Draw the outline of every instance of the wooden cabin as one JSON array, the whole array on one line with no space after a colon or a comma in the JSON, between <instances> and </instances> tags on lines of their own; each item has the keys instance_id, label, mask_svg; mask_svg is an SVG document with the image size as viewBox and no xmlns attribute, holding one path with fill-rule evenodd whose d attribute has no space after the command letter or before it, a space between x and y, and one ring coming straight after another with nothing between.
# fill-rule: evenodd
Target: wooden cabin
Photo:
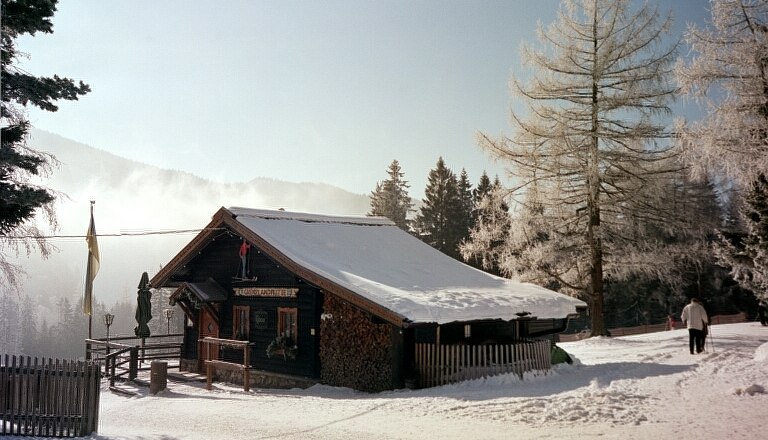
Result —
<instances>
[{"instance_id":1,"label":"wooden cabin","mask_svg":"<svg viewBox=\"0 0 768 440\"><path fill-rule=\"evenodd\" d=\"M180 306L187 318L182 356L182 369L203 371L207 361L242 363L252 374L243 377L262 386L298 386L320 383L369 391L438 384L505 371L504 365L527 369L546 368L551 337L565 328L568 320L584 302L534 285L506 280L475 269L445 255L398 228L386 218L333 216L240 208L220 208L209 224L150 280L153 288L172 288L171 303ZM211 344L209 339L235 341L231 344ZM543 357L535 361L533 352L540 352Z\"/></svg>"}]
</instances>

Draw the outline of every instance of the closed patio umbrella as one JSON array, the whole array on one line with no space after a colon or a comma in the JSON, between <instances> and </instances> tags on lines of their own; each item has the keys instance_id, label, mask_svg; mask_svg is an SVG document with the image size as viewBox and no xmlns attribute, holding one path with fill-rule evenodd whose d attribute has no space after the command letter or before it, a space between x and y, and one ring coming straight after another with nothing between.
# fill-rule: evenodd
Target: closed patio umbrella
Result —
<instances>
[{"instance_id":1,"label":"closed patio umbrella","mask_svg":"<svg viewBox=\"0 0 768 440\"><path fill-rule=\"evenodd\" d=\"M134 330L136 336L142 338L142 339L150 336L150 330L147 324L152 319L151 310L151 293L148 286L149 282L148 274L145 271L142 275L141 280L138 286L137 303L135 318L138 324Z\"/></svg>"}]
</instances>

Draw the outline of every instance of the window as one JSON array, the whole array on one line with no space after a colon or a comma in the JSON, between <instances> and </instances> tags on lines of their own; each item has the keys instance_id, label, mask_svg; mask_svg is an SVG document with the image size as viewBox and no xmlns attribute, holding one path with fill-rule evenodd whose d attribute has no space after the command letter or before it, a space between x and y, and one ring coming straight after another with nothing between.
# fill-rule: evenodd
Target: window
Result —
<instances>
[{"instance_id":1,"label":"window","mask_svg":"<svg viewBox=\"0 0 768 440\"><path fill-rule=\"evenodd\" d=\"M471 325L467 324L465 325L464 326L464 337L468 339L471 338Z\"/></svg>"},{"instance_id":2,"label":"window","mask_svg":"<svg viewBox=\"0 0 768 440\"><path fill-rule=\"evenodd\" d=\"M295 345L297 342L297 308L278 308L278 321L277 336L285 337L288 340Z\"/></svg>"},{"instance_id":3,"label":"window","mask_svg":"<svg viewBox=\"0 0 768 440\"><path fill-rule=\"evenodd\" d=\"M241 340L248 340L249 336L249 306L235 305L233 308L233 333L234 339Z\"/></svg>"}]
</instances>

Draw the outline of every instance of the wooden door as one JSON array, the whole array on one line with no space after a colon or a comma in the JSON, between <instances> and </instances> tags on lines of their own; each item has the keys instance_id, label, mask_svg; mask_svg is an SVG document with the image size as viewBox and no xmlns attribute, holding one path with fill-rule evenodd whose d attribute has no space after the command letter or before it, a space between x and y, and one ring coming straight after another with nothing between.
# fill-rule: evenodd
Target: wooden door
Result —
<instances>
[{"instance_id":1,"label":"wooden door","mask_svg":"<svg viewBox=\"0 0 768 440\"><path fill-rule=\"evenodd\" d=\"M219 326L214 318L206 308L202 308L200 314L199 337L201 340L206 337L219 338ZM199 371L205 371L205 360L218 360L218 346L211 344L204 344L199 341L198 349Z\"/></svg>"}]
</instances>

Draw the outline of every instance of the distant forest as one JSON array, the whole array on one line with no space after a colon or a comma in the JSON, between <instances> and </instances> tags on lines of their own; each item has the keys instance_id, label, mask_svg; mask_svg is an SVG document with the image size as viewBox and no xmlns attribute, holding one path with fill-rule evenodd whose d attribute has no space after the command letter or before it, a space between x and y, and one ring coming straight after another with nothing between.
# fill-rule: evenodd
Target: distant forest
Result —
<instances>
[{"instance_id":1,"label":"distant forest","mask_svg":"<svg viewBox=\"0 0 768 440\"><path fill-rule=\"evenodd\" d=\"M0 297L3 305L0 309L0 345L3 353L20 354L31 356L76 359L85 358L85 340L88 336L88 316L82 313L82 298L74 302L64 296L55 301L58 314L56 320L41 319L38 315L39 308L29 296L19 296L5 292ZM92 319L92 335L94 339L105 338L107 331L103 316L109 313L115 316L110 329L110 337L134 336L136 302L120 301L108 308L101 302L94 303ZM152 293L152 318L148 324L153 335L182 332L184 323L184 315L178 307L172 308L168 303L168 293L162 290ZM174 309L170 322L166 319L164 309Z\"/></svg>"}]
</instances>

